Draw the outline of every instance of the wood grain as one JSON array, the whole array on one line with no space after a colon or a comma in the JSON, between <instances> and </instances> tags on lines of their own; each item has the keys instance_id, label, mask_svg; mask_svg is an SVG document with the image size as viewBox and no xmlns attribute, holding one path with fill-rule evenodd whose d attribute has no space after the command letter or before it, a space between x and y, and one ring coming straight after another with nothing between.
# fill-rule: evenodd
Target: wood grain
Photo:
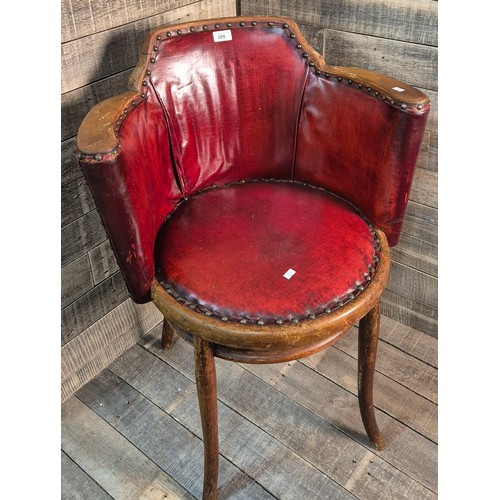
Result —
<instances>
[{"instance_id":1,"label":"wood grain","mask_svg":"<svg viewBox=\"0 0 500 500\"><path fill-rule=\"evenodd\" d=\"M355 2L348 0L314 0L306 3L293 0L245 0L241 2L242 15L260 14L288 16L300 23L385 38L410 42L418 44L437 46L437 23L438 11L437 2L414 0L359 0Z\"/></svg>"}]
</instances>

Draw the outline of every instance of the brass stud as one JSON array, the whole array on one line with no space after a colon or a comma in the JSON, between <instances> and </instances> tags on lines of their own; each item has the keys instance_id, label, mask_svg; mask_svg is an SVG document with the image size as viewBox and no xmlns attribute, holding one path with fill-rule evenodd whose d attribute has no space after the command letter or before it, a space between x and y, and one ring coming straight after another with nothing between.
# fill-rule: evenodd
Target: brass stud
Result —
<instances>
[{"instance_id":1,"label":"brass stud","mask_svg":"<svg viewBox=\"0 0 500 500\"><path fill-rule=\"evenodd\" d=\"M294 316L292 319L291 317L291 322L295 324L296 324L300 321L296 318Z\"/></svg>"},{"instance_id":2,"label":"brass stud","mask_svg":"<svg viewBox=\"0 0 500 500\"><path fill-rule=\"evenodd\" d=\"M202 29L203 27L203 30L208 30L208 26L207 25L203 25Z\"/></svg>"},{"instance_id":3,"label":"brass stud","mask_svg":"<svg viewBox=\"0 0 500 500\"><path fill-rule=\"evenodd\" d=\"M222 316L220 319L225 322L228 321L229 318L226 316Z\"/></svg>"},{"instance_id":4,"label":"brass stud","mask_svg":"<svg viewBox=\"0 0 500 500\"><path fill-rule=\"evenodd\" d=\"M241 319L240 322L242 324L246 324L247 322L247 320L245 319Z\"/></svg>"},{"instance_id":5,"label":"brass stud","mask_svg":"<svg viewBox=\"0 0 500 500\"><path fill-rule=\"evenodd\" d=\"M303 58L307 58L310 56L306 53L303 53L302 56Z\"/></svg>"},{"instance_id":6,"label":"brass stud","mask_svg":"<svg viewBox=\"0 0 500 500\"><path fill-rule=\"evenodd\" d=\"M309 64L309 66L313 66L316 64L312 61L310 61Z\"/></svg>"},{"instance_id":7,"label":"brass stud","mask_svg":"<svg viewBox=\"0 0 500 500\"><path fill-rule=\"evenodd\" d=\"M228 27L232 27L232 23L229 23L229 22L225 25Z\"/></svg>"},{"instance_id":8,"label":"brass stud","mask_svg":"<svg viewBox=\"0 0 500 500\"><path fill-rule=\"evenodd\" d=\"M189 307L191 309L195 309L196 305L195 307L195 304L190 304Z\"/></svg>"},{"instance_id":9,"label":"brass stud","mask_svg":"<svg viewBox=\"0 0 500 500\"><path fill-rule=\"evenodd\" d=\"M245 22L241 21L239 24L241 25L239 26L243 26L241 27L245 26Z\"/></svg>"},{"instance_id":10,"label":"brass stud","mask_svg":"<svg viewBox=\"0 0 500 500\"><path fill-rule=\"evenodd\" d=\"M158 46L154 46L153 49L154 51L158 51Z\"/></svg>"},{"instance_id":11,"label":"brass stud","mask_svg":"<svg viewBox=\"0 0 500 500\"><path fill-rule=\"evenodd\" d=\"M361 83L358 83L358 87L360 90L363 86Z\"/></svg>"},{"instance_id":12,"label":"brass stud","mask_svg":"<svg viewBox=\"0 0 500 500\"><path fill-rule=\"evenodd\" d=\"M256 322L258 323L256 324L263 325L266 323L261 319L260 319Z\"/></svg>"},{"instance_id":13,"label":"brass stud","mask_svg":"<svg viewBox=\"0 0 500 500\"><path fill-rule=\"evenodd\" d=\"M172 37L170 36L172 35L170 31L166 33L167 38L168 37Z\"/></svg>"},{"instance_id":14,"label":"brass stud","mask_svg":"<svg viewBox=\"0 0 500 500\"><path fill-rule=\"evenodd\" d=\"M103 158L102 154L96 154L94 157L96 161L101 161Z\"/></svg>"},{"instance_id":15,"label":"brass stud","mask_svg":"<svg viewBox=\"0 0 500 500\"><path fill-rule=\"evenodd\" d=\"M302 45L301 44L297 44L296 47L297 49L301 49L302 47Z\"/></svg>"},{"instance_id":16,"label":"brass stud","mask_svg":"<svg viewBox=\"0 0 500 500\"><path fill-rule=\"evenodd\" d=\"M338 82L341 82L342 81L342 77L338 76L337 79Z\"/></svg>"},{"instance_id":17,"label":"brass stud","mask_svg":"<svg viewBox=\"0 0 500 500\"><path fill-rule=\"evenodd\" d=\"M371 87L367 87L367 92L371 93L370 92L372 91Z\"/></svg>"},{"instance_id":18,"label":"brass stud","mask_svg":"<svg viewBox=\"0 0 500 500\"><path fill-rule=\"evenodd\" d=\"M194 32L195 31L195 27L190 27L190 32Z\"/></svg>"},{"instance_id":19,"label":"brass stud","mask_svg":"<svg viewBox=\"0 0 500 500\"><path fill-rule=\"evenodd\" d=\"M179 35L183 34L182 33L182 30L180 29L179 29L175 32Z\"/></svg>"},{"instance_id":20,"label":"brass stud","mask_svg":"<svg viewBox=\"0 0 500 500\"><path fill-rule=\"evenodd\" d=\"M417 107L418 110L421 110L423 108L422 104L418 104Z\"/></svg>"},{"instance_id":21,"label":"brass stud","mask_svg":"<svg viewBox=\"0 0 500 500\"><path fill-rule=\"evenodd\" d=\"M257 27L257 22L253 21L252 20L251 25L255 27L256 25Z\"/></svg>"},{"instance_id":22,"label":"brass stud","mask_svg":"<svg viewBox=\"0 0 500 500\"><path fill-rule=\"evenodd\" d=\"M291 33L290 36L293 40L294 39L296 38L296 35L293 33Z\"/></svg>"},{"instance_id":23,"label":"brass stud","mask_svg":"<svg viewBox=\"0 0 500 500\"><path fill-rule=\"evenodd\" d=\"M151 74L151 70L147 70L146 73L146 75L150 76Z\"/></svg>"},{"instance_id":24,"label":"brass stud","mask_svg":"<svg viewBox=\"0 0 500 500\"><path fill-rule=\"evenodd\" d=\"M126 114L128 113L128 109L126 107L124 110L125 115Z\"/></svg>"},{"instance_id":25,"label":"brass stud","mask_svg":"<svg viewBox=\"0 0 500 500\"><path fill-rule=\"evenodd\" d=\"M269 23L268 21L268 26L272 27L274 24L274 23L270 21Z\"/></svg>"},{"instance_id":26,"label":"brass stud","mask_svg":"<svg viewBox=\"0 0 500 500\"><path fill-rule=\"evenodd\" d=\"M348 84L351 85L352 85L353 81L350 79L348 79Z\"/></svg>"},{"instance_id":27,"label":"brass stud","mask_svg":"<svg viewBox=\"0 0 500 500\"><path fill-rule=\"evenodd\" d=\"M312 320L313 318L314 320L316 316L313 314L311 314L307 317Z\"/></svg>"},{"instance_id":28,"label":"brass stud","mask_svg":"<svg viewBox=\"0 0 500 500\"><path fill-rule=\"evenodd\" d=\"M146 86L147 85L147 81L145 80L142 81L142 86Z\"/></svg>"},{"instance_id":29,"label":"brass stud","mask_svg":"<svg viewBox=\"0 0 500 500\"><path fill-rule=\"evenodd\" d=\"M213 26L217 29L220 28L220 24L217 23Z\"/></svg>"},{"instance_id":30,"label":"brass stud","mask_svg":"<svg viewBox=\"0 0 500 500\"><path fill-rule=\"evenodd\" d=\"M277 319L275 322L280 325L283 324L283 320L281 319Z\"/></svg>"},{"instance_id":31,"label":"brass stud","mask_svg":"<svg viewBox=\"0 0 500 500\"><path fill-rule=\"evenodd\" d=\"M140 96L143 100L145 97L145 93L141 93Z\"/></svg>"},{"instance_id":32,"label":"brass stud","mask_svg":"<svg viewBox=\"0 0 500 500\"><path fill-rule=\"evenodd\" d=\"M207 316L211 316L213 313L210 311L206 311L205 314Z\"/></svg>"},{"instance_id":33,"label":"brass stud","mask_svg":"<svg viewBox=\"0 0 500 500\"><path fill-rule=\"evenodd\" d=\"M132 100L132 105L135 106L137 106L137 104L135 100L133 102Z\"/></svg>"},{"instance_id":34,"label":"brass stud","mask_svg":"<svg viewBox=\"0 0 500 500\"><path fill-rule=\"evenodd\" d=\"M331 308L325 308L324 311L326 314L330 314L332 312Z\"/></svg>"},{"instance_id":35,"label":"brass stud","mask_svg":"<svg viewBox=\"0 0 500 500\"><path fill-rule=\"evenodd\" d=\"M286 22L285 24L284 22L283 27L285 29L289 28L289 26Z\"/></svg>"},{"instance_id":36,"label":"brass stud","mask_svg":"<svg viewBox=\"0 0 500 500\"><path fill-rule=\"evenodd\" d=\"M406 103L402 103L401 105L401 109L406 110L408 106Z\"/></svg>"},{"instance_id":37,"label":"brass stud","mask_svg":"<svg viewBox=\"0 0 500 500\"><path fill-rule=\"evenodd\" d=\"M151 58L150 61L151 63L155 63L155 58Z\"/></svg>"}]
</instances>

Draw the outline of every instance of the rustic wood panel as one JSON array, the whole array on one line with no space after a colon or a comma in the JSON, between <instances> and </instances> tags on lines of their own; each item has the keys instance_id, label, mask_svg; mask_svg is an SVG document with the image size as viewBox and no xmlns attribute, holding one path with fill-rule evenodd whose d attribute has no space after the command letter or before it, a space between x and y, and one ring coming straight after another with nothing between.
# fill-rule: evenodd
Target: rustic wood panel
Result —
<instances>
[{"instance_id":1,"label":"rustic wood panel","mask_svg":"<svg viewBox=\"0 0 500 500\"><path fill-rule=\"evenodd\" d=\"M262 14L289 16L299 23L331 28L338 30L427 45L437 46L437 15L438 9L437 2L417 0L358 0L354 3L350 0L316 0L309 2L299 2L295 0L241 0L241 11L243 15Z\"/></svg>"},{"instance_id":2,"label":"rustic wood panel","mask_svg":"<svg viewBox=\"0 0 500 500\"><path fill-rule=\"evenodd\" d=\"M203 448L201 440L191 432L125 382L107 370L78 392L77 396L112 427L169 475L173 476L181 487L197 498L201 498L203 462ZM243 500L252 499L270 499L274 498L258 484L228 461L225 457L221 455L219 472L220 480L219 497L224 498L231 498ZM177 377L175 390L179 388L185 391L194 384L191 381ZM162 390L169 390L170 382Z\"/></svg>"},{"instance_id":3,"label":"rustic wood panel","mask_svg":"<svg viewBox=\"0 0 500 500\"><path fill-rule=\"evenodd\" d=\"M336 483L321 473L310 464L275 439L247 420L243 419L226 405L219 404L221 454L250 476L254 478L269 492L279 498L310 498L316 495L320 498L354 498ZM167 410L180 422L201 438L201 426L197 408L197 395L194 387L186 391L186 383L192 381L140 347L135 346L110 366L109 370L137 389L160 408ZM294 482L290 483L290 477L286 471L294 470ZM172 387L174 391L165 391L166 383ZM148 372L144 373L143 366L148 366ZM254 443L260 443L257 448Z\"/></svg>"},{"instance_id":4,"label":"rustic wood panel","mask_svg":"<svg viewBox=\"0 0 500 500\"><path fill-rule=\"evenodd\" d=\"M62 451L61 456L61 500L112 500L112 497L108 495L104 489L81 469L79 466L64 453Z\"/></svg>"},{"instance_id":5,"label":"rustic wood panel","mask_svg":"<svg viewBox=\"0 0 500 500\"><path fill-rule=\"evenodd\" d=\"M61 305L63 308L93 288L94 284L92 276L88 254L85 254L61 269Z\"/></svg>"},{"instance_id":6,"label":"rustic wood panel","mask_svg":"<svg viewBox=\"0 0 500 500\"><path fill-rule=\"evenodd\" d=\"M187 491L169 476L156 464L139 450L118 432L101 419L83 403L74 397L63 405L62 414L62 448L68 456L91 476L94 481L101 485L110 494L95 496L95 498L132 499L158 499L168 497L174 499L195 499ZM86 500L93 498L92 490L72 491ZM78 498L78 496L72 496L68 498Z\"/></svg>"},{"instance_id":7,"label":"rustic wood panel","mask_svg":"<svg viewBox=\"0 0 500 500\"><path fill-rule=\"evenodd\" d=\"M158 14L191 4L194 0L156 0L152 2L144 2L140 0L125 0L110 2L90 2L83 0L67 0L62 3L61 17L67 21L61 26L61 42L66 42L73 39L80 38L97 32L106 31L112 28Z\"/></svg>"},{"instance_id":8,"label":"rustic wood panel","mask_svg":"<svg viewBox=\"0 0 500 500\"><path fill-rule=\"evenodd\" d=\"M387 288L407 297L422 304L434 307L438 300L437 293L437 278L395 261L392 261L389 282Z\"/></svg>"},{"instance_id":9,"label":"rustic wood panel","mask_svg":"<svg viewBox=\"0 0 500 500\"><path fill-rule=\"evenodd\" d=\"M128 298L128 292L123 278L121 274L117 272L64 308L61 313L62 335L62 345L68 342L76 336L101 318L112 309Z\"/></svg>"},{"instance_id":10,"label":"rustic wood panel","mask_svg":"<svg viewBox=\"0 0 500 500\"><path fill-rule=\"evenodd\" d=\"M127 25L119 26L67 42L62 45L61 63L62 71L62 93L67 92L135 66L138 60L141 47L147 33L157 27L165 24L214 17L222 17L230 12L234 13L234 3L227 0L223 2L214 3L208 0L201 1L150 17L144 18Z\"/></svg>"},{"instance_id":11,"label":"rustic wood panel","mask_svg":"<svg viewBox=\"0 0 500 500\"><path fill-rule=\"evenodd\" d=\"M90 250L88 255L89 255L92 274L95 285L97 285L114 273L119 270L118 264L111 247L109 240L107 240Z\"/></svg>"},{"instance_id":12,"label":"rustic wood panel","mask_svg":"<svg viewBox=\"0 0 500 500\"><path fill-rule=\"evenodd\" d=\"M436 209L438 205L438 173L430 170L420 168L416 168L415 171L413 182L410 192L409 199L416 202Z\"/></svg>"},{"instance_id":13,"label":"rustic wood panel","mask_svg":"<svg viewBox=\"0 0 500 500\"><path fill-rule=\"evenodd\" d=\"M437 338L438 332L438 314L437 307L430 307L422 304L400 294L398 291L394 292L386 289L383 295L381 306L382 313L389 316L394 319L432 336Z\"/></svg>"},{"instance_id":14,"label":"rustic wood panel","mask_svg":"<svg viewBox=\"0 0 500 500\"><path fill-rule=\"evenodd\" d=\"M382 315L380 325L380 337L383 341L396 347L410 355L436 368L438 367L438 345L437 340L413 328L404 325L389 317Z\"/></svg>"},{"instance_id":15,"label":"rustic wood panel","mask_svg":"<svg viewBox=\"0 0 500 500\"><path fill-rule=\"evenodd\" d=\"M408 204L406 214L403 223L402 231L408 234L432 243L437 244L438 242L438 213L437 209L416 203L410 200Z\"/></svg>"},{"instance_id":16,"label":"rustic wood panel","mask_svg":"<svg viewBox=\"0 0 500 500\"><path fill-rule=\"evenodd\" d=\"M356 498L366 500L377 498L418 500L437 497L437 417L435 404L378 371L376 379L375 398L379 423L387 443L386 449L379 453L370 447L362 426L355 394L357 373L355 357L334 346L301 361L271 365L241 365L217 360L221 446L221 473L219 498L272 498L321 500L325 498ZM62 449L87 476L115 498L120 498L120 483L123 474L145 493L132 493L133 498L160 498L167 494L161 481L152 491L149 464L154 463L171 484L180 488L179 498L201 497L203 451L194 380L193 348L180 339L170 352L160 349L161 324L140 338L140 345L131 347L63 405ZM417 359L437 360L436 340L382 317L382 333L398 344L400 335L406 339L397 348L403 352L402 366ZM143 460L136 471L128 471L132 449L134 458ZM139 479L134 476L145 467ZM427 363L422 363L424 377Z\"/></svg>"},{"instance_id":17,"label":"rustic wood panel","mask_svg":"<svg viewBox=\"0 0 500 500\"><path fill-rule=\"evenodd\" d=\"M432 276L437 277L438 267L438 252L437 245L407 234L406 232L402 232L397 246L391 249L391 259L407 266L412 267Z\"/></svg>"},{"instance_id":18,"label":"rustic wood panel","mask_svg":"<svg viewBox=\"0 0 500 500\"><path fill-rule=\"evenodd\" d=\"M80 168L75 155L76 145L76 137L72 137L71 139L63 140L61 147L61 182L62 186L77 179L83 175Z\"/></svg>"},{"instance_id":19,"label":"rustic wood panel","mask_svg":"<svg viewBox=\"0 0 500 500\"><path fill-rule=\"evenodd\" d=\"M61 251L62 267L84 254L105 240L107 236L99 215L95 209L91 211L69 224L62 228L61 239Z\"/></svg>"},{"instance_id":20,"label":"rustic wood panel","mask_svg":"<svg viewBox=\"0 0 500 500\"><path fill-rule=\"evenodd\" d=\"M83 177L81 177L73 181L67 183L62 186L61 195L61 220L62 226L65 226L94 209L95 209L95 203L87 183Z\"/></svg>"},{"instance_id":21,"label":"rustic wood panel","mask_svg":"<svg viewBox=\"0 0 500 500\"><path fill-rule=\"evenodd\" d=\"M437 90L437 48L425 45L421 45L359 34L325 29L325 59L335 65L360 67L390 75L411 85L431 90Z\"/></svg>"},{"instance_id":22,"label":"rustic wood panel","mask_svg":"<svg viewBox=\"0 0 500 500\"><path fill-rule=\"evenodd\" d=\"M136 305L129 298L62 347L61 355L62 397L63 402L101 371L118 356L125 351L139 339L141 335L150 330L162 320L162 316L152 304Z\"/></svg>"}]
</instances>

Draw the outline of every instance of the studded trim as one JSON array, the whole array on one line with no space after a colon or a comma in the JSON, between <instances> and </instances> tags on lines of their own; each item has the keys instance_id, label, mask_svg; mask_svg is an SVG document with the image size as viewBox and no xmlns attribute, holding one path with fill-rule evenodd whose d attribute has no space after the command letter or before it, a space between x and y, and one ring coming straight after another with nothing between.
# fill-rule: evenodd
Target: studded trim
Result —
<instances>
[{"instance_id":1,"label":"studded trim","mask_svg":"<svg viewBox=\"0 0 500 500\"><path fill-rule=\"evenodd\" d=\"M296 324L330 314L344 306L361 294L371 282L377 270L382 248L380 239L376 229L358 208L345 200L366 223L372 236L373 253L371 262L368 267L368 272L364 274L364 279L360 281L355 281L342 296L332 298L325 307L318 308L308 315L298 315L294 317L276 317L268 319L252 318L236 315L232 316L222 315L213 310L194 301L185 296L170 282L162 277L160 269L156 268L157 280L164 289L175 301L196 313L218 319L223 322L229 322L262 326L275 324L279 325L288 324ZM213 185L200 190L188 197L182 198L172 212L166 217L165 221L169 220L181 204L190 198L195 197L209 190L253 182L293 183L303 185L313 189L332 194L329 190L311 184L298 181L269 178L271 179L260 179L244 180L219 186Z\"/></svg>"},{"instance_id":2,"label":"studded trim","mask_svg":"<svg viewBox=\"0 0 500 500\"><path fill-rule=\"evenodd\" d=\"M218 22L211 24L201 24L180 29L166 29L155 36L153 45L148 55L148 62L142 73L142 79L140 84L139 93L125 108L115 123L115 133L118 138L121 125L129 113L147 98L147 92L156 61L156 55L159 51L161 43L172 38L207 31L215 31L221 29L248 29L257 28L280 29L285 30L292 40L297 40L297 35L287 23L280 20L272 21L265 20L243 21L237 22L239 18L234 18L234 22ZM300 57L304 59L312 71L319 77L330 80L335 78L338 83L350 86L403 111L410 112L419 112L425 107L421 104L414 105L410 103L395 100L390 96L352 79L341 76L329 71L315 62L316 57L304 46L296 42L295 46ZM120 152L119 140L118 145L112 151L91 155L87 155L80 152L76 153L78 159L90 163L111 160Z\"/></svg>"}]
</instances>

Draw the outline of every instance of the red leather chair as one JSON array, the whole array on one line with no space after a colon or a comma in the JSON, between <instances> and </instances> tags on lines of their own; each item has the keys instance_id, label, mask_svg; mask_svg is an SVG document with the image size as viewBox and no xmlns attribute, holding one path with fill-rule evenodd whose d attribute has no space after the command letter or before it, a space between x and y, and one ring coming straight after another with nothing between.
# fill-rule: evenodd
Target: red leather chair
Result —
<instances>
[{"instance_id":1,"label":"red leather chair","mask_svg":"<svg viewBox=\"0 0 500 500\"><path fill-rule=\"evenodd\" d=\"M133 300L141 304L152 300L164 315L163 348L169 348L177 334L194 345L196 376L205 447L204 498L216 498L218 449L216 378L214 356L239 362L264 363L289 361L314 353L336 342L359 319L359 402L365 429L375 448L384 448L374 415L372 392L379 323L379 301L389 276L389 247L397 243L430 103L425 94L399 81L362 69L330 66L310 47L293 21L279 17L241 17L200 21L162 27L149 34L129 85L129 90L94 107L83 121L78 136L77 154Z\"/></svg>"}]
</instances>

